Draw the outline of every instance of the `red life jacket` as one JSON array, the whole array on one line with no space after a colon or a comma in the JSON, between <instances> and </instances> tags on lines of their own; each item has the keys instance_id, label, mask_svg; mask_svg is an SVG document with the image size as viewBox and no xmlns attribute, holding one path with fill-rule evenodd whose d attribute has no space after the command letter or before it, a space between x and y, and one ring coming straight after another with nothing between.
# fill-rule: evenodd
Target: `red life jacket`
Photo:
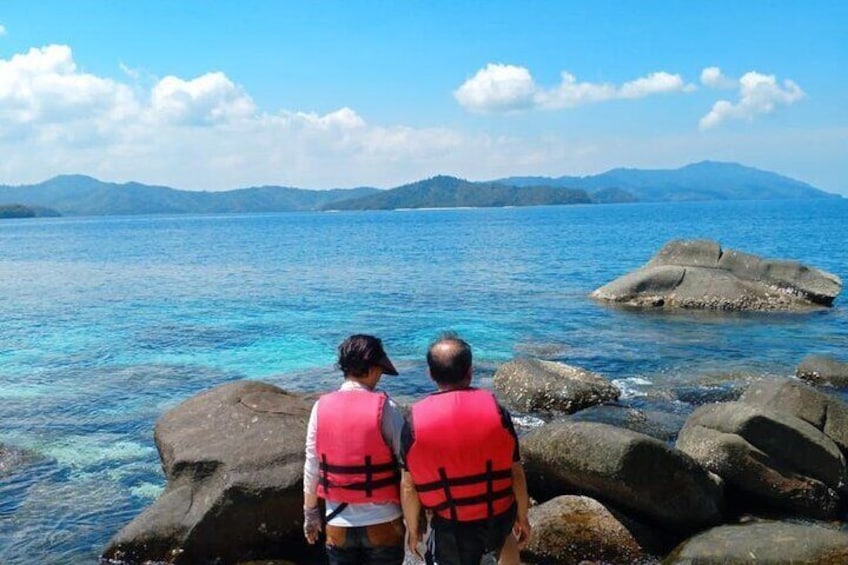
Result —
<instances>
[{"instance_id":1,"label":"red life jacket","mask_svg":"<svg viewBox=\"0 0 848 565\"><path fill-rule=\"evenodd\" d=\"M515 438L504 426L497 403L492 393L477 389L464 389L433 394L412 406L411 424L414 438L407 454L407 466L411 474L423 506L432 510L444 518L462 522L490 518L508 510L514 501L512 486L512 469Z\"/></svg>"},{"instance_id":2,"label":"red life jacket","mask_svg":"<svg viewBox=\"0 0 848 565\"><path fill-rule=\"evenodd\" d=\"M318 496L334 502L361 503L372 502L399 502L399 472L395 456L383 438L381 424L387 394L361 390L338 391L321 396L318 401L318 412L316 450L319 460L319 482L317 492Z\"/></svg>"}]
</instances>

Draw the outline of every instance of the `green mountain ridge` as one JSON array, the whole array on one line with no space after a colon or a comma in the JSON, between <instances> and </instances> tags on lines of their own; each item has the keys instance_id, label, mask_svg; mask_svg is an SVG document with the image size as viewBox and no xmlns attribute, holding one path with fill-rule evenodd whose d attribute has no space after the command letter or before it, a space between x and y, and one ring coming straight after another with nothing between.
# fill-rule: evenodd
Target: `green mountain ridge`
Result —
<instances>
[{"instance_id":1,"label":"green mountain ridge","mask_svg":"<svg viewBox=\"0 0 848 565\"><path fill-rule=\"evenodd\" d=\"M369 187L317 190L278 186L260 186L221 191L191 191L131 182L121 184L105 182L83 175L61 175L37 184L16 186L0 186L0 205L19 205L36 210L49 209L43 214L80 215L179 214L184 213L235 213L422 208L489 207L706 200L742 200L840 198L795 179L738 164L705 161L670 170L614 169L598 175L579 177L511 177L493 181L477 182L441 175L385 190Z\"/></svg>"},{"instance_id":2,"label":"green mountain ridge","mask_svg":"<svg viewBox=\"0 0 848 565\"><path fill-rule=\"evenodd\" d=\"M592 202L586 191L550 186L536 186L518 187L494 182L478 183L448 176L437 176L431 178L360 198L332 203L325 206L324 210L350 210L416 208L494 207L575 204Z\"/></svg>"},{"instance_id":3,"label":"green mountain ridge","mask_svg":"<svg viewBox=\"0 0 848 565\"><path fill-rule=\"evenodd\" d=\"M366 187L349 189L313 190L276 186L251 187L219 192L178 190L170 187L149 185L133 182L121 184L104 182L84 175L61 175L35 185L11 186L0 186L0 202L19 203L29 206L49 207L64 215L123 215L146 214L284 212L295 211L314 211L335 200L357 198L380 190Z\"/></svg>"},{"instance_id":4,"label":"green mountain ridge","mask_svg":"<svg viewBox=\"0 0 848 565\"><path fill-rule=\"evenodd\" d=\"M684 166L678 169L654 170L618 168L596 175L579 177L567 176L554 178L544 177L511 177L495 181L518 186L543 184L583 189L591 192L612 188L618 188L632 195L641 202L715 200L759 200L839 197L792 178L735 163L710 161L703 161Z\"/></svg>"}]
</instances>

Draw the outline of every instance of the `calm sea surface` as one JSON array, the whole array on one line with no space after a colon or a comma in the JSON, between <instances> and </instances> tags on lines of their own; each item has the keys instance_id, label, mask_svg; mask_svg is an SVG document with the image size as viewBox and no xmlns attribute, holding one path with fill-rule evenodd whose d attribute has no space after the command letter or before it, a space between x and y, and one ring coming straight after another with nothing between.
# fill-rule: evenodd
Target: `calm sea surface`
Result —
<instances>
[{"instance_id":1,"label":"calm sea surface","mask_svg":"<svg viewBox=\"0 0 848 565\"><path fill-rule=\"evenodd\" d=\"M340 379L332 367L336 345L351 332L381 335L402 376L382 381L388 392L407 400L429 391L422 360L428 343L440 330L455 329L473 345L479 381L486 387L499 363L521 354L572 363L601 373L625 389L625 404L683 389L705 389L729 375L792 375L801 357L814 352L845 358L848 351L848 318L844 296L830 310L800 315L660 315L607 308L586 298L589 291L646 262L668 239L711 238L733 248L770 257L796 259L848 279L848 200L648 204L494 209L251 215L33 219L0 221L0 444L16 449L14 467L0 470L0 563L94 563L110 537L159 495L164 484L152 432L155 420L166 410L198 392L238 378L261 379L292 390L313 391L333 388Z\"/></svg>"}]
</instances>

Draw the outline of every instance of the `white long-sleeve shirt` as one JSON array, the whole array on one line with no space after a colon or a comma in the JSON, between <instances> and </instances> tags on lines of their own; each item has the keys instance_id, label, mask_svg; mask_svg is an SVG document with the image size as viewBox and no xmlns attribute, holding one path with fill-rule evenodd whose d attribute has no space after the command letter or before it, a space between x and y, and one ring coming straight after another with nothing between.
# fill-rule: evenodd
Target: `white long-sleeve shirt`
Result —
<instances>
[{"instance_id":1,"label":"white long-sleeve shirt","mask_svg":"<svg viewBox=\"0 0 848 565\"><path fill-rule=\"evenodd\" d=\"M350 527L364 526L391 521L402 515L401 505L394 503L351 503L328 523L335 526ZM316 494L319 477L319 464L316 449L316 441L318 421L317 401L312 409L308 425L305 449L304 478L304 493L312 495ZM383 437L394 453L396 457L400 457L401 443L401 436L404 424L404 419L395 402L389 398L384 404L381 430ZM369 389L358 382L346 379L339 390L344 391ZM339 504L326 500L326 512L328 516Z\"/></svg>"}]
</instances>

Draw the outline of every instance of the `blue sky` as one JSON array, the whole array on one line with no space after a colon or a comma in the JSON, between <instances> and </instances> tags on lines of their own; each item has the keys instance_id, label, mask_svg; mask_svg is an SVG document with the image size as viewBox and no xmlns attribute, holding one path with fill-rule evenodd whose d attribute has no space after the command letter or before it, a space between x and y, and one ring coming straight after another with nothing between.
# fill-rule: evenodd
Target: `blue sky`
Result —
<instances>
[{"instance_id":1,"label":"blue sky","mask_svg":"<svg viewBox=\"0 0 848 565\"><path fill-rule=\"evenodd\" d=\"M0 8L0 184L34 183L60 173L83 173L114 182L135 181L193 189L216 190L266 184L321 188L367 185L389 187L443 173L480 181L512 175L586 175L616 167L671 168L706 159L738 162L796 177L826 190L848 194L848 39L848 1L586 2L305 2L91 1L63 2L6 0Z\"/></svg>"}]
</instances>

